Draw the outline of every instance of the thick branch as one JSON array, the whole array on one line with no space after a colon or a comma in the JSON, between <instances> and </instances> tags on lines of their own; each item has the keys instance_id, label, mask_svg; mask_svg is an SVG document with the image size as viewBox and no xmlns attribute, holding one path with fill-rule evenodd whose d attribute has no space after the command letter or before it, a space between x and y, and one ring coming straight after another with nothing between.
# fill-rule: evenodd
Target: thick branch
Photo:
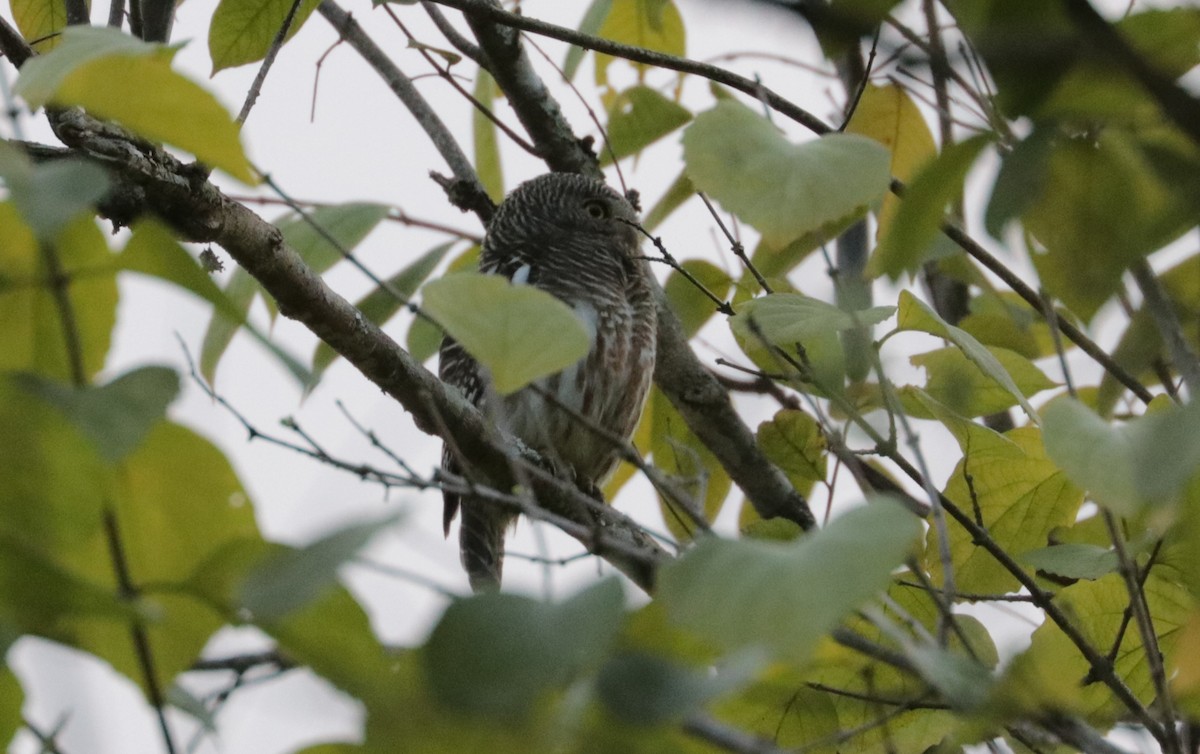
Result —
<instances>
[{"instance_id":1,"label":"thick branch","mask_svg":"<svg viewBox=\"0 0 1200 754\"><path fill-rule=\"evenodd\" d=\"M509 26L497 23L488 15L477 10L464 10L464 14L486 58L487 68L502 91L509 95L511 104L525 129L540 151L540 156L553 171L584 174L596 177L602 176L595 155L583 148L565 119L557 102L533 69L516 30ZM483 0L475 5L497 11L503 11L496 0Z\"/></svg>"}]
</instances>

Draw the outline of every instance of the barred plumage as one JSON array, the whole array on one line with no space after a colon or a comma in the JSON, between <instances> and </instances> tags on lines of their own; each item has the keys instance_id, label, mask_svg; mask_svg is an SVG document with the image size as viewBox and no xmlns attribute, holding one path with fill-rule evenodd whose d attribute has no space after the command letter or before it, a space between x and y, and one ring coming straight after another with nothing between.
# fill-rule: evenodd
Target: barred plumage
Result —
<instances>
[{"instance_id":1,"label":"barred plumage","mask_svg":"<svg viewBox=\"0 0 1200 754\"><path fill-rule=\"evenodd\" d=\"M656 318L648 265L640 256L636 212L627 201L599 180L554 172L526 182L513 191L499 207L487 230L480 260L480 270L539 287L570 305L591 333L590 353L577 364L536 382L542 389L598 426L625 438L633 433L652 379L655 354ZM595 489L616 465L617 454L611 443L529 387L489 404L485 380L478 364L455 342L447 338L441 346L439 375L531 447L574 476L581 489ZM447 533L457 510L462 509L460 542L462 562L476 591L497 587L501 577L505 530L516 516L495 505L446 492L444 518ZM447 448L442 466L457 473L459 465Z\"/></svg>"}]
</instances>

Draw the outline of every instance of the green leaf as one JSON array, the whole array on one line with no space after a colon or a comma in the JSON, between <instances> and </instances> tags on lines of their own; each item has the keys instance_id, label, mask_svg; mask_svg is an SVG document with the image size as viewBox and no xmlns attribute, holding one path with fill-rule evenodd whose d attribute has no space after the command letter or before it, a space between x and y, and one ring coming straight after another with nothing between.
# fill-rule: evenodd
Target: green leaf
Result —
<instances>
[{"instance_id":1,"label":"green leaf","mask_svg":"<svg viewBox=\"0 0 1200 754\"><path fill-rule=\"evenodd\" d=\"M776 413L772 419L759 425L756 434L757 444L767 457L786 474L796 491L807 498L815 484L826 480L826 441L817 421L804 411L785 409Z\"/></svg>"},{"instance_id":2,"label":"green leaf","mask_svg":"<svg viewBox=\"0 0 1200 754\"><path fill-rule=\"evenodd\" d=\"M373 631L367 614L344 587L334 586L321 597L304 605L275 621L258 620L257 625L276 639L285 654L311 669L372 709L371 717L399 709L395 701L404 691L397 688L396 661L381 644Z\"/></svg>"},{"instance_id":3,"label":"green leaf","mask_svg":"<svg viewBox=\"0 0 1200 754\"><path fill-rule=\"evenodd\" d=\"M902 273L913 273L931 257L931 246L938 237L948 204L962 192L966 176L981 152L990 142L990 135L980 135L946 148L937 158L921 169L906 189L889 226L883 229L880 242L868 263L867 272L874 276L882 274L895 281Z\"/></svg>"},{"instance_id":4,"label":"green leaf","mask_svg":"<svg viewBox=\"0 0 1200 754\"><path fill-rule=\"evenodd\" d=\"M740 305L731 321L732 326L749 330L751 319L769 343L785 348L817 336L880 323L895 314L896 307L881 306L855 312L848 312L832 304L798 293L774 293L747 301Z\"/></svg>"},{"instance_id":5,"label":"green leaf","mask_svg":"<svg viewBox=\"0 0 1200 754\"><path fill-rule=\"evenodd\" d=\"M1001 238L1006 225L1012 220L1019 217L1033 205L1044 191L1054 142L1054 128L1036 128L1030 135L1020 142L1004 157L987 206L985 218L985 229L995 238Z\"/></svg>"},{"instance_id":6,"label":"green leaf","mask_svg":"<svg viewBox=\"0 0 1200 754\"><path fill-rule=\"evenodd\" d=\"M1077 485L1085 488L1096 502L1123 516L1130 516L1145 507L1171 505L1200 467L1200 410L1189 405L1182 408L1168 407L1119 425L1112 425L1075 400L1063 397L1051 403L1043 412L1047 453Z\"/></svg>"},{"instance_id":7,"label":"green leaf","mask_svg":"<svg viewBox=\"0 0 1200 754\"><path fill-rule=\"evenodd\" d=\"M1195 211L1186 198L1160 179L1148 161L1141 145L1126 132L1111 128L1102 132L1097 139L1068 139L1057 144L1050 158L1045 186L1037 201L1023 214L1025 227L1046 249L1046 254L1034 254L1033 261L1046 288L1086 321L1119 289L1124 271L1133 262L1164 245L1195 225Z\"/></svg>"},{"instance_id":8,"label":"green leaf","mask_svg":"<svg viewBox=\"0 0 1200 754\"><path fill-rule=\"evenodd\" d=\"M952 432L965 454L951 473L944 490L944 495L969 515L973 515L1005 551L1016 557L1045 545L1052 529L1073 523L1083 499L1082 493L1047 456L1038 429L1031 427L1022 427L1001 435L983 426L954 417L930 399L926 404ZM960 526L950 529L950 548L956 583L964 591L987 593L1004 593L1018 588L1018 582ZM931 529L926 540L931 570L940 575L941 561L931 554L937 552L936 533Z\"/></svg>"},{"instance_id":9,"label":"green leaf","mask_svg":"<svg viewBox=\"0 0 1200 754\"><path fill-rule=\"evenodd\" d=\"M1091 670L1086 660L1054 622L1046 621L1032 633L1032 640L1020 667L1026 677L1039 680L1022 695L1020 688L1012 688L1008 700L1020 709L1056 707L1085 712L1093 724L1107 726L1128 711L1124 703L1116 699L1105 683L1083 683ZM1156 694L1140 632L1129 630L1128 613L1129 594L1119 574L1112 574L1093 581L1081 581L1058 591L1054 599L1072 620L1072 625L1092 647L1114 648L1113 669L1134 695L1145 704L1151 704ZM1142 589L1158 637L1157 641L1167 667L1172 667L1183 628L1194 606L1194 600L1181 585L1151 570ZM1056 691L1061 694L1057 700L1051 694Z\"/></svg>"},{"instance_id":10,"label":"green leaf","mask_svg":"<svg viewBox=\"0 0 1200 754\"><path fill-rule=\"evenodd\" d=\"M50 101L65 79L74 71L90 63L111 55L134 56L164 56L168 58L174 54L173 50L144 42L118 30L105 27L77 26L66 29L64 22L61 36L57 39L53 54L38 55L22 66L14 91L36 109Z\"/></svg>"},{"instance_id":11,"label":"green leaf","mask_svg":"<svg viewBox=\"0 0 1200 754\"><path fill-rule=\"evenodd\" d=\"M101 504L107 470L94 448L57 409L31 397L14 376L4 375L0 377L0 425L6 429L0 433L0 456L6 460L0 467L0 532L7 532L44 551L51 552L65 543L76 543L90 539L99 529Z\"/></svg>"},{"instance_id":12,"label":"green leaf","mask_svg":"<svg viewBox=\"0 0 1200 754\"><path fill-rule=\"evenodd\" d=\"M209 710L204 701L200 699L175 682L167 690L165 695L167 703L172 707L184 713L199 725L206 734L217 734L215 714Z\"/></svg>"},{"instance_id":13,"label":"green leaf","mask_svg":"<svg viewBox=\"0 0 1200 754\"><path fill-rule=\"evenodd\" d=\"M980 369L959 347L949 347L909 357L910 363L927 371L928 378L922 390L949 409L964 417L984 416L1008 409L1017 404L1015 397L995 380ZM1010 350L985 347L1013 380L1020 393L1028 397L1057 385L1026 358ZM933 418L932 414L926 410L920 400L905 400L904 405L907 412L921 418ZM905 389L901 388L901 399L905 399Z\"/></svg>"},{"instance_id":14,"label":"green leaf","mask_svg":"<svg viewBox=\"0 0 1200 754\"><path fill-rule=\"evenodd\" d=\"M771 373L798 371L793 362L798 362L806 368L797 378L819 394L839 393L843 389L846 373L845 356L838 333L857 326L853 315L824 302L795 293L777 293L745 301L736 307L737 314L729 320L730 328L743 352L760 368ZM859 322L880 321L891 315L890 307L879 307L854 313L863 317ZM768 324L761 323L759 315L764 313ZM797 335L804 336L804 341L791 339ZM782 354L772 351L772 346L781 350ZM786 353L792 361L783 359Z\"/></svg>"},{"instance_id":15,"label":"green leaf","mask_svg":"<svg viewBox=\"0 0 1200 754\"><path fill-rule=\"evenodd\" d=\"M1048 327L1041 315L1015 294L1010 292L994 293L985 292L972 298L970 302L970 313L959 322L960 327L985 345L1002 348L1016 352L1029 359L1036 359L1055 353L1054 343ZM1068 316L1065 310L1060 310L1060 316Z\"/></svg>"},{"instance_id":16,"label":"green leaf","mask_svg":"<svg viewBox=\"0 0 1200 754\"><path fill-rule=\"evenodd\" d=\"M222 356L243 323L247 321L248 312L256 296L261 289L256 280L243 268L239 266L230 277L223 291L223 296L233 310L234 318L224 314L225 306L220 311L215 309L204 334L200 355L200 371L205 380L211 384L215 383L215 373Z\"/></svg>"},{"instance_id":17,"label":"green leaf","mask_svg":"<svg viewBox=\"0 0 1200 754\"><path fill-rule=\"evenodd\" d=\"M686 54L686 37L682 19L673 0L612 0L611 7L596 35L613 41L681 57ZM614 58L608 55L598 53L594 56L595 66L595 81L598 86L608 87L608 69ZM651 67L641 63L634 63L639 83L643 81L646 71Z\"/></svg>"},{"instance_id":18,"label":"green leaf","mask_svg":"<svg viewBox=\"0 0 1200 754\"><path fill-rule=\"evenodd\" d=\"M22 707L24 703L24 693L16 676L6 664L0 664L0 743L8 744L23 726ZM0 650L7 654L7 647L0 641Z\"/></svg>"},{"instance_id":19,"label":"green leaf","mask_svg":"<svg viewBox=\"0 0 1200 754\"><path fill-rule=\"evenodd\" d=\"M71 158L34 166L20 152L0 142L0 175L9 189L11 200L39 239L46 242L53 241L66 225L104 196L109 186L108 174L97 164Z\"/></svg>"},{"instance_id":20,"label":"green leaf","mask_svg":"<svg viewBox=\"0 0 1200 754\"><path fill-rule=\"evenodd\" d=\"M0 371L15 370L31 371L44 376L69 381L75 378L69 349L75 347L65 338L59 302L50 288L49 275L45 267L45 252L56 255L64 277L70 281L66 288L73 315L84 379L90 378L104 366L115 322L118 294L111 254L93 217L81 215L61 232L52 247L41 249L34 235L10 203L0 203L0 323Z\"/></svg>"},{"instance_id":21,"label":"green leaf","mask_svg":"<svg viewBox=\"0 0 1200 754\"><path fill-rule=\"evenodd\" d=\"M159 422L123 463L112 498L116 526L122 538L130 578L133 584L144 585L143 598L155 619L145 627L155 655L156 669L162 686L192 664L211 637L226 621L209 607L177 589L199 567L231 541L259 538L252 503L222 451L191 430L168 422ZM104 631L81 631L79 646L108 660L119 671L139 681L143 678L127 627L114 626ZM67 562L81 573L96 572L115 584L106 541L97 537L85 548L69 554Z\"/></svg>"},{"instance_id":22,"label":"green leaf","mask_svg":"<svg viewBox=\"0 0 1200 754\"><path fill-rule=\"evenodd\" d=\"M592 336L570 307L549 293L528 285L515 285L501 276L462 272L424 285L422 308L473 357L489 370L495 389L502 394L509 394L540 378L560 371L576 363L588 353Z\"/></svg>"},{"instance_id":23,"label":"green leaf","mask_svg":"<svg viewBox=\"0 0 1200 754\"><path fill-rule=\"evenodd\" d=\"M595 36L607 18L611 10L613 0L592 0L578 28L579 33ZM586 51L583 47L571 46L568 50L562 67L564 78L569 82L573 79Z\"/></svg>"},{"instance_id":24,"label":"green leaf","mask_svg":"<svg viewBox=\"0 0 1200 754\"><path fill-rule=\"evenodd\" d=\"M697 514L711 524L722 509L732 484L730 476L716 457L691 430L677 410L660 390L654 388L649 404L652 410L649 443L649 450L658 469L672 480L676 489L683 493L693 508L693 513L678 509L679 503L669 496L659 493L658 498L664 521L669 531L681 541L695 537L698 529L692 515Z\"/></svg>"},{"instance_id":25,"label":"green leaf","mask_svg":"<svg viewBox=\"0 0 1200 754\"><path fill-rule=\"evenodd\" d=\"M424 362L439 352L443 339L443 333L440 327L425 317L417 317L412 322L406 336L406 348L416 361ZM480 247L476 244L466 249L450 261L445 274L448 275L474 271L478 266Z\"/></svg>"},{"instance_id":26,"label":"green leaf","mask_svg":"<svg viewBox=\"0 0 1200 754\"><path fill-rule=\"evenodd\" d=\"M54 639L64 639L69 635L62 631L71 620L83 617L99 618L119 624L122 620L132 617L132 610L111 590L81 578L18 537L8 533L0 532L0 612L5 622L23 633L35 634Z\"/></svg>"},{"instance_id":27,"label":"green leaf","mask_svg":"<svg viewBox=\"0 0 1200 754\"><path fill-rule=\"evenodd\" d=\"M94 445L98 453L110 463L119 463L142 442L153 426L165 417L167 407L179 393L179 378L175 371L166 367L143 367L118 377L104 386L77 388L31 375L19 380L26 390L62 411Z\"/></svg>"},{"instance_id":28,"label":"green leaf","mask_svg":"<svg viewBox=\"0 0 1200 754\"><path fill-rule=\"evenodd\" d=\"M241 586L239 603L256 621L275 622L328 592L336 582L338 568L357 555L376 535L396 522L396 515L383 520L353 525L330 534L304 547L295 549L281 548L255 566L247 575Z\"/></svg>"},{"instance_id":29,"label":"green leaf","mask_svg":"<svg viewBox=\"0 0 1200 754\"><path fill-rule=\"evenodd\" d=\"M644 148L666 136L689 121L692 116L688 109L661 94L657 90L644 86L634 86L618 94L609 105L607 126L608 148L600 149L600 165L604 167L627 156L640 153Z\"/></svg>"},{"instance_id":30,"label":"green leaf","mask_svg":"<svg viewBox=\"0 0 1200 754\"><path fill-rule=\"evenodd\" d=\"M217 361L239 327L244 327L249 334L273 355L280 364L301 384L307 384L312 378L306 368L247 320L247 313L254 294L259 290L253 279L239 266L229 284L229 296L216 285L212 278L174 237L170 230L155 220L146 218L135 223L130 241L118 257L120 269L154 277L185 289L213 305L214 315L207 329L201 355L202 374L212 383Z\"/></svg>"},{"instance_id":31,"label":"green leaf","mask_svg":"<svg viewBox=\"0 0 1200 754\"><path fill-rule=\"evenodd\" d=\"M382 324L390 319L412 296L456 242L452 241L436 246L388 279L386 287L378 287L355 304L365 319L375 324ZM312 358L312 375L308 388L312 389L328 367L339 355L323 340L317 347Z\"/></svg>"},{"instance_id":32,"label":"green leaf","mask_svg":"<svg viewBox=\"0 0 1200 754\"><path fill-rule=\"evenodd\" d=\"M497 125L477 107L472 111L472 124L475 155L475 168L481 182L492 201L499 203L505 195L502 164L497 135ZM498 92L494 78L482 69L477 72L474 94L475 99L491 110Z\"/></svg>"},{"instance_id":33,"label":"green leaf","mask_svg":"<svg viewBox=\"0 0 1200 754\"><path fill-rule=\"evenodd\" d=\"M438 353L443 339L443 334L440 327L427 319L418 317L413 320L407 333L405 347L416 361L423 363Z\"/></svg>"},{"instance_id":34,"label":"green leaf","mask_svg":"<svg viewBox=\"0 0 1200 754\"><path fill-rule=\"evenodd\" d=\"M22 35L34 48L40 54L48 51L59 44L60 39L58 35L66 26L66 3L58 0L9 0L13 19ZM0 738L0 743L9 739Z\"/></svg>"},{"instance_id":35,"label":"green leaf","mask_svg":"<svg viewBox=\"0 0 1200 754\"><path fill-rule=\"evenodd\" d=\"M797 145L788 141L769 121L734 101L721 101L710 111L699 114L683 135L684 155L688 175L697 188L715 198L722 206L761 232L766 243L778 248L807 235L829 238L866 214L869 207L883 198L890 184L890 158L888 150L872 139L850 134L832 134Z\"/></svg>"},{"instance_id":36,"label":"green leaf","mask_svg":"<svg viewBox=\"0 0 1200 754\"><path fill-rule=\"evenodd\" d=\"M819 639L838 624L844 615L887 587L892 570L909 554L921 527L918 519L893 502L882 501L845 513L823 529L790 543L704 539L677 561L663 568L659 595L673 620L704 638L725 647L764 646L780 657L799 662L808 656Z\"/></svg>"},{"instance_id":37,"label":"green leaf","mask_svg":"<svg viewBox=\"0 0 1200 754\"><path fill-rule=\"evenodd\" d=\"M257 182L240 142L239 128L218 100L203 88L170 69L170 55L159 46L148 45L112 29L95 27L70 27L63 32L63 42L51 52L29 61L18 80L17 90L33 108L49 104L64 106L78 105L97 118L116 121L147 139L169 143L194 154L200 160L247 184ZM137 97L127 96L130 91L139 92Z\"/></svg>"},{"instance_id":38,"label":"green leaf","mask_svg":"<svg viewBox=\"0 0 1200 754\"><path fill-rule=\"evenodd\" d=\"M349 253L387 216L388 208L383 205L368 203L349 203L319 207L306 211L304 217L289 213L275 222L287 243L315 273L322 273L344 258L343 252ZM260 290L258 283L240 266L227 283L225 294L240 314L236 321L215 313L206 331L201 353L201 373L212 383L217 365ZM305 385L313 379L307 369L275 347L268 345L299 380ZM274 299L266 298L268 308L274 313ZM252 329L251 334L266 344L267 340Z\"/></svg>"},{"instance_id":39,"label":"green leaf","mask_svg":"<svg viewBox=\"0 0 1200 754\"><path fill-rule=\"evenodd\" d=\"M1119 564L1116 552L1108 548L1082 543L1065 543L1045 547L1024 553L1020 558L1021 562L1031 567L1060 577L1072 579L1096 579L1118 570Z\"/></svg>"},{"instance_id":40,"label":"green leaf","mask_svg":"<svg viewBox=\"0 0 1200 754\"><path fill-rule=\"evenodd\" d=\"M209 52L213 63L212 75L223 69L263 60L284 23L293 4L293 0L221 0L212 16L208 39ZM289 28L285 40L291 40L318 4L320 0L302 0Z\"/></svg>"},{"instance_id":41,"label":"green leaf","mask_svg":"<svg viewBox=\"0 0 1200 754\"><path fill-rule=\"evenodd\" d=\"M287 244L299 254L309 267L319 274L324 272L343 259L343 252L353 251L388 214L389 209L386 205L359 202L317 207L306 211L304 216L289 214L275 221Z\"/></svg>"},{"instance_id":42,"label":"green leaf","mask_svg":"<svg viewBox=\"0 0 1200 754\"><path fill-rule=\"evenodd\" d=\"M899 298L898 331L921 331L947 340L959 348L976 367L1010 394L1035 424L1039 420L1038 415L1012 377L995 355L964 330L948 324L931 308L906 290L902 290Z\"/></svg>"},{"instance_id":43,"label":"green leaf","mask_svg":"<svg viewBox=\"0 0 1200 754\"><path fill-rule=\"evenodd\" d=\"M548 604L509 594L492 593L452 602L433 631L422 651L427 683L436 698L450 708L475 716L524 718L542 693L565 686L577 673L601 660L617 634L623 615L623 592L616 579L606 579L560 604Z\"/></svg>"},{"instance_id":44,"label":"green leaf","mask_svg":"<svg viewBox=\"0 0 1200 754\"><path fill-rule=\"evenodd\" d=\"M972 710L984 702L993 682L991 674L983 665L971 658L932 645L915 647L906 653L922 678L941 693L956 710Z\"/></svg>"},{"instance_id":45,"label":"green leaf","mask_svg":"<svg viewBox=\"0 0 1200 754\"><path fill-rule=\"evenodd\" d=\"M656 204L646 213L642 223L644 228L651 232L680 206L695 194L695 189L684 171L670 185Z\"/></svg>"},{"instance_id":46,"label":"green leaf","mask_svg":"<svg viewBox=\"0 0 1200 754\"><path fill-rule=\"evenodd\" d=\"M753 674L762 664L762 656L756 652L746 652L712 668L697 668L680 665L658 656L637 652L625 652L611 659L602 669L597 682L597 690L600 698L617 717L633 725L644 726L659 725L680 720L710 700L729 693L748 682Z\"/></svg>"},{"instance_id":47,"label":"green leaf","mask_svg":"<svg viewBox=\"0 0 1200 754\"><path fill-rule=\"evenodd\" d=\"M673 270L664 285L664 290L673 310L678 317L688 339L695 335L701 328L716 312L716 304L698 288L678 271ZM710 262L703 260L686 260L680 265L719 300L724 300L730 289L732 282L726 272Z\"/></svg>"}]
</instances>

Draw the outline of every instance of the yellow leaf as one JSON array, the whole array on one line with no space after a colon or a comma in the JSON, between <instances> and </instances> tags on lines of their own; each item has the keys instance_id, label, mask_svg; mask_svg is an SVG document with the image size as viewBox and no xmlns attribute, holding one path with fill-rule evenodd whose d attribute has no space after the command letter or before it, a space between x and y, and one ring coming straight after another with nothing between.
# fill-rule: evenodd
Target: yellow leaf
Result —
<instances>
[{"instance_id":1,"label":"yellow leaf","mask_svg":"<svg viewBox=\"0 0 1200 754\"><path fill-rule=\"evenodd\" d=\"M47 52L58 44L60 40L58 34L66 27L66 3L62 0L11 0L11 9L14 20L20 32L38 53Z\"/></svg>"},{"instance_id":2,"label":"yellow leaf","mask_svg":"<svg viewBox=\"0 0 1200 754\"><path fill-rule=\"evenodd\" d=\"M245 183L255 183L255 176L241 146L238 128L229 114L211 93L172 70L168 62L158 57L117 55L100 58L80 66L66 76L51 99L57 105L79 105L96 117L116 121L145 138L171 144L189 152L208 165L221 169Z\"/></svg>"},{"instance_id":3,"label":"yellow leaf","mask_svg":"<svg viewBox=\"0 0 1200 754\"><path fill-rule=\"evenodd\" d=\"M625 44L678 56L686 55L686 39L682 19L672 0L614 0L608 15L598 33L601 37ZM595 80L598 86L608 87L608 67L615 58L597 53L595 57ZM643 64L635 64L638 71L638 82L642 83L647 67Z\"/></svg>"},{"instance_id":4,"label":"yellow leaf","mask_svg":"<svg viewBox=\"0 0 1200 754\"><path fill-rule=\"evenodd\" d=\"M868 84L845 131L869 137L887 147L891 153L891 174L902 181L909 182L919 168L938 152L927 123L914 102L902 88L894 84L880 87ZM898 197L890 194L885 198L879 217L877 238L882 237L896 212Z\"/></svg>"}]
</instances>

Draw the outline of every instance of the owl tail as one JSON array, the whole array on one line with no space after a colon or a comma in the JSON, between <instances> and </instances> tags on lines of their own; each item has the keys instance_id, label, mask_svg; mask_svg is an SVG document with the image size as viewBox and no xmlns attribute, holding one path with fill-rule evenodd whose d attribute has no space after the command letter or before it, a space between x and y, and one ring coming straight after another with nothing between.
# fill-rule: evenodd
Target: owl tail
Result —
<instances>
[{"instance_id":1,"label":"owl tail","mask_svg":"<svg viewBox=\"0 0 1200 754\"><path fill-rule=\"evenodd\" d=\"M463 501L460 534L460 555L463 566L468 575L472 590L476 593L497 591L500 586L504 554L505 530L514 517L494 504L478 501Z\"/></svg>"}]
</instances>

